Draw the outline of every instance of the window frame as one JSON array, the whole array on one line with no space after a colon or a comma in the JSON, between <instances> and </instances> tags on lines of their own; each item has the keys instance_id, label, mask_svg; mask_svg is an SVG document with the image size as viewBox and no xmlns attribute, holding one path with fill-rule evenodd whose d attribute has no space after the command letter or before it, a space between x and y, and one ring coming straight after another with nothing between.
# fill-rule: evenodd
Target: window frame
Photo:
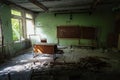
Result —
<instances>
[{"instance_id":1,"label":"window frame","mask_svg":"<svg viewBox=\"0 0 120 80\"><path fill-rule=\"evenodd\" d=\"M22 27L22 29L25 28L23 27L23 11L18 9L11 8L11 11L14 10L19 12L21 12L21 16L19 16L12 14L12 12L11 12L11 20L13 18L13 19L18 19L18 20L21 20L21 27ZM21 42L22 40L21 40L21 34L20 34L20 37L19 40L15 40L13 39L14 42ZM23 30L22 30L22 33L24 33ZM22 35L24 39L24 35ZM12 32L13 32L13 29L12 29ZM13 36L12 37L13 38ZM12 22L12 21L11 21ZM20 29L20 28L19 28ZM12 35L13 35L13 34Z\"/></svg>"},{"instance_id":2,"label":"window frame","mask_svg":"<svg viewBox=\"0 0 120 80\"><path fill-rule=\"evenodd\" d=\"M12 18L15 19L21 19L23 21L21 22L22 28L22 32L23 34L22 35L24 39L22 40L20 36L20 39L18 41L12 40L15 42L20 42L26 39L28 39L27 36L27 31L26 26L27 28L26 24L26 20L32 20L34 28L34 34L35 32L34 19L34 14L31 12L18 8L14 7L16 8L11 7L11 11L14 10L21 12L21 16L13 15L11 12L11 20ZM28 18L27 19L26 14L30 14L32 17L33 18Z\"/></svg>"},{"instance_id":3,"label":"window frame","mask_svg":"<svg viewBox=\"0 0 120 80\"><path fill-rule=\"evenodd\" d=\"M10 18L12 19L10 20L14 19L18 20L19 24L18 22L19 26L18 25L19 29L19 32L20 36L18 40L14 40L14 39L12 40L16 42L22 40L21 36L22 37L24 37L22 33L21 35L21 30L23 32L22 28L23 30L22 23L22 19L20 18ZM13 21L11 21L11 22L12 22ZM12 25L12 27L13 27L13 26ZM12 28L12 30L13 30L13 29Z\"/></svg>"},{"instance_id":4,"label":"window frame","mask_svg":"<svg viewBox=\"0 0 120 80\"><path fill-rule=\"evenodd\" d=\"M2 26L2 21L0 17L0 46L4 45L3 44L3 37Z\"/></svg>"},{"instance_id":5,"label":"window frame","mask_svg":"<svg viewBox=\"0 0 120 80\"><path fill-rule=\"evenodd\" d=\"M29 39L27 32L27 20L31 20L31 21L33 24L34 29L34 33L31 34L35 34L35 30L34 21L34 17L32 13L28 12L25 13L25 18L26 30L26 38ZM29 14L33 17L31 18L26 17L26 14Z\"/></svg>"},{"instance_id":6,"label":"window frame","mask_svg":"<svg viewBox=\"0 0 120 80\"><path fill-rule=\"evenodd\" d=\"M15 9L11 9L11 15L21 17L22 15L22 11L20 10ZM12 10L16 11L21 13L21 16L12 14Z\"/></svg>"}]
</instances>

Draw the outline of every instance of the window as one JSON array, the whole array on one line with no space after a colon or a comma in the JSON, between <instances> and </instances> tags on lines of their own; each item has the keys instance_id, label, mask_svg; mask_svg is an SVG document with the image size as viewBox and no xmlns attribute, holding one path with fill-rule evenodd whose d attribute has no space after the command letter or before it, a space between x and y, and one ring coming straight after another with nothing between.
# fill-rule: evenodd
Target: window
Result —
<instances>
[{"instance_id":1,"label":"window","mask_svg":"<svg viewBox=\"0 0 120 80\"><path fill-rule=\"evenodd\" d=\"M0 45L2 45L2 33L1 30L2 32L1 28L2 30L1 24L2 26L1 21L0 19Z\"/></svg>"},{"instance_id":2,"label":"window","mask_svg":"<svg viewBox=\"0 0 120 80\"><path fill-rule=\"evenodd\" d=\"M27 38L29 38L29 35L34 34L34 29L33 18L31 14L27 13L26 14L26 28Z\"/></svg>"},{"instance_id":3,"label":"window","mask_svg":"<svg viewBox=\"0 0 120 80\"><path fill-rule=\"evenodd\" d=\"M26 14L26 18L32 19L33 18L31 14L27 13Z\"/></svg>"},{"instance_id":4,"label":"window","mask_svg":"<svg viewBox=\"0 0 120 80\"><path fill-rule=\"evenodd\" d=\"M32 20L26 19L26 28L27 34L27 38L29 38L29 35L34 34L34 26Z\"/></svg>"},{"instance_id":5,"label":"window","mask_svg":"<svg viewBox=\"0 0 120 80\"><path fill-rule=\"evenodd\" d=\"M34 29L33 18L32 14L28 13L23 10L19 9L18 10L14 9L11 9L11 14L12 16L11 21L12 25L13 39L15 41L19 41L23 40L30 37L27 37L31 34L34 34Z\"/></svg>"},{"instance_id":6,"label":"window","mask_svg":"<svg viewBox=\"0 0 120 80\"><path fill-rule=\"evenodd\" d=\"M14 15L18 16L22 16L21 12L16 10L11 10L11 14Z\"/></svg>"},{"instance_id":7,"label":"window","mask_svg":"<svg viewBox=\"0 0 120 80\"><path fill-rule=\"evenodd\" d=\"M22 12L17 10L13 10L12 8L11 12L12 16L11 21L12 26L13 38L14 41L20 41L24 39L23 31L23 27L22 23L23 25L22 20L23 20L22 17Z\"/></svg>"},{"instance_id":8,"label":"window","mask_svg":"<svg viewBox=\"0 0 120 80\"><path fill-rule=\"evenodd\" d=\"M12 24L13 36L13 40L16 41L23 40L22 25L22 21L23 20L19 19L12 18L11 20Z\"/></svg>"}]
</instances>

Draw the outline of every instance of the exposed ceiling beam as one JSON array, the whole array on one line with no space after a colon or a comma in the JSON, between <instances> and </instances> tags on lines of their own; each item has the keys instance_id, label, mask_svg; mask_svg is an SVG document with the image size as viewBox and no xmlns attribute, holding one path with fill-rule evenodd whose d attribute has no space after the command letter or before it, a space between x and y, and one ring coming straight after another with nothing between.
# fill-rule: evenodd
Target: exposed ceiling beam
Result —
<instances>
[{"instance_id":1,"label":"exposed ceiling beam","mask_svg":"<svg viewBox=\"0 0 120 80\"><path fill-rule=\"evenodd\" d=\"M9 2L8 2L5 0L0 0L0 3L4 3L8 5L11 3Z\"/></svg>"},{"instance_id":2,"label":"exposed ceiling beam","mask_svg":"<svg viewBox=\"0 0 120 80\"><path fill-rule=\"evenodd\" d=\"M79 11L77 12L54 12L54 14L76 14L85 13L89 13L89 11Z\"/></svg>"},{"instance_id":3,"label":"exposed ceiling beam","mask_svg":"<svg viewBox=\"0 0 120 80\"><path fill-rule=\"evenodd\" d=\"M54 14L55 16L59 14L71 14L69 15L74 14L86 14L84 13L88 14L90 12L88 11L80 11L78 12L54 12Z\"/></svg>"},{"instance_id":4,"label":"exposed ceiling beam","mask_svg":"<svg viewBox=\"0 0 120 80\"><path fill-rule=\"evenodd\" d=\"M31 10L18 5L10 1L6 0L0 0L0 3L3 3L7 5L14 5L23 9L29 11L34 12L32 11Z\"/></svg>"},{"instance_id":5,"label":"exposed ceiling beam","mask_svg":"<svg viewBox=\"0 0 120 80\"><path fill-rule=\"evenodd\" d=\"M100 4L103 5L112 4L117 5L115 4L120 4L120 1L103 1L101 0Z\"/></svg>"},{"instance_id":6,"label":"exposed ceiling beam","mask_svg":"<svg viewBox=\"0 0 120 80\"><path fill-rule=\"evenodd\" d=\"M60 0L37 0L41 2L52 1L62 1Z\"/></svg>"},{"instance_id":7,"label":"exposed ceiling beam","mask_svg":"<svg viewBox=\"0 0 120 80\"><path fill-rule=\"evenodd\" d=\"M90 13L92 13L95 9L97 5L102 1L100 0L94 0L93 3L90 8Z\"/></svg>"},{"instance_id":8,"label":"exposed ceiling beam","mask_svg":"<svg viewBox=\"0 0 120 80\"><path fill-rule=\"evenodd\" d=\"M94 9L95 7L96 9L96 7L100 2L102 0L94 0L93 5L90 7Z\"/></svg>"},{"instance_id":9,"label":"exposed ceiling beam","mask_svg":"<svg viewBox=\"0 0 120 80\"><path fill-rule=\"evenodd\" d=\"M72 14L85 13L89 13L89 9L87 8L85 9L73 10L68 10L56 11L52 11L53 13L58 14Z\"/></svg>"},{"instance_id":10,"label":"exposed ceiling beam","mask_svg":"<svg viewBox=\"0 0 120 80\"><path fill-rule=\"evenodd\" d=\"M36 0L29 0L30 2L41 8L45 11L48 11L48 8L38 1Z\"/></svg>"}]
</instances>

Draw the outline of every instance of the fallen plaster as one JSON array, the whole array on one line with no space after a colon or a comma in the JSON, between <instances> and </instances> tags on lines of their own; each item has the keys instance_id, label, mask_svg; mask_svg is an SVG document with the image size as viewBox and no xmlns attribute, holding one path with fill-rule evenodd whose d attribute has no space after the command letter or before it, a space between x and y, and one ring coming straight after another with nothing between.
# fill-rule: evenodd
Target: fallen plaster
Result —
<instances>
[{"instance_id":1,"label":"fallen plaster","mask_svg":"<svg viewBox=\"0 0 120 80\"><path fill-rule=\"evenodd\" d=\"M22 55L18 57L12 59L6 63L0 66L0 80L30 80L30 76L32 69L37 69L35 68L39 69L37 68L43 68L41 67L47 68L48 66L44 64L49 64L52 60L53 62L53 55L46 55L48 54L42 55L37 56L39 57L33 58L33 54L34 53L30 52L29 53Z\"/></svg>"},{"instance_id":2,"label":"fallen plaster","mask_svg":"<svg viewBox=\"0 0 120 80\"><path fill-rule=\"evenodd\" d=\"M0 66L0 80L30 80L31 76L33 70L40 70L49 69L51 66L50 62L56 63L56 62L65 63L79 63L80 59L81 58L85 58L87 56L93 56L91 57L96 56L103 57L107 58L105 60L109 63L111 63L112 67L113 68L109 68L109 71L118 71L118 73L120 69L119 68L120 64L119 53L101 53L101 51L100 50L96 50L82 49L77 49L71 48L73 49L67 48L65 48L64 50L63 48L64 54L60 54L54 55L57 57L56 61L54 62L53 58L55 57L52 55L41 55L35 58L33 58L33 53L31 51L26 53L27 54L22 55L12 59L6 63ZM66 78L66 76L63 77Z\"/></svg>"}]
</instances>

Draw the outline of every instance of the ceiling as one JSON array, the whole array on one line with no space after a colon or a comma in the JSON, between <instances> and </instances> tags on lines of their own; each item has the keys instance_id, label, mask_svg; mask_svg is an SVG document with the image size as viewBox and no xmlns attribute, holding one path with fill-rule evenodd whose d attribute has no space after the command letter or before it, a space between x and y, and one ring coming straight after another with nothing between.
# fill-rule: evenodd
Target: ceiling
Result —
<instances>
[{"instance_id":1,"label":"ceiling","mask_svg":"<svg viewBox=\"0 0 120 80\"><path fill-rule=\"evenodd\" d=\"M70 12L91 12L100 8L105 9L110 9L112 10L114 8L120 8L120 0L4 0L0 1L1 2L3 2L7 4L13 4L28 10L35 12L58 12L63 13L67 12L65 13Z\"/></svg>"}]
</instances>

